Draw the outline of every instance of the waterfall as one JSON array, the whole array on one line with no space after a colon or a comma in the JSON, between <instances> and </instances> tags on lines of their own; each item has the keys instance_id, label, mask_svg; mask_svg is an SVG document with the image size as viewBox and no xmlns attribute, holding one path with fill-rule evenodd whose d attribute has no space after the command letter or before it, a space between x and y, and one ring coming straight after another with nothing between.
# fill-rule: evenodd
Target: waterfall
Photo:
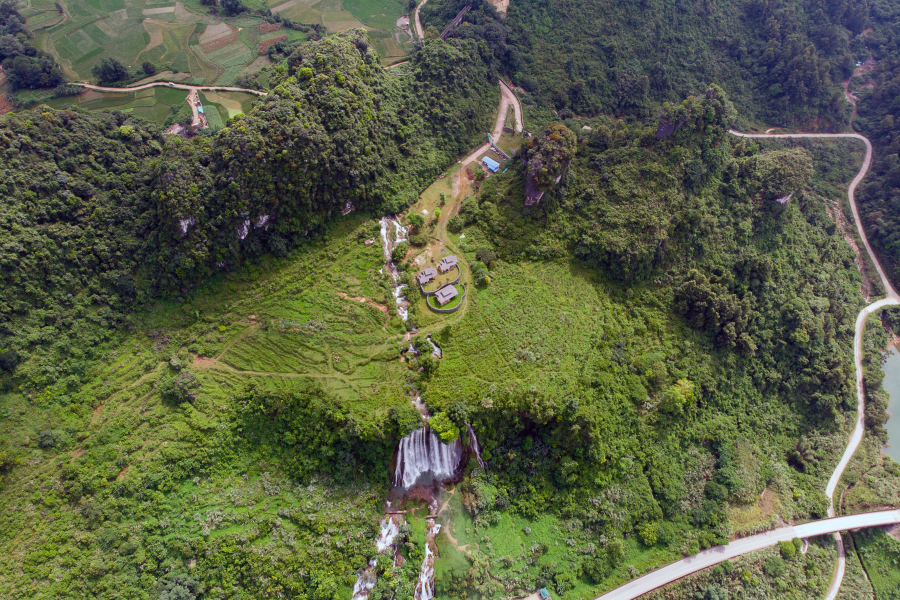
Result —
<instances>
[{"instance_id":1,"label":"waterfall","mask_svg":"<svg viewBox=\"0 0 900 600\"><path fill-rule=\"evenodd\" d=\"M426 338L430 344L433 350L432 354L437 358L442 358L442 352L441 348L434 343L432 339L430 334L426 336Z\"/></svg>"},{"instance_id":2,"label":"waterfall","mask_svg":"<svg viewBox=\"0 0 900 600\"><path fill-rule=\"evenodd\" d=\"M434 573L434 564L436 556L431 548L434 544L434 539L440 530L441 524L435 524L434 519L427 519L425 555L420 572L419 579L415 589L414 600L431 600L435 596Z\"/></svg>"},{"instance_id":3,"label":"waterfall","mask_svg":"<svg viewBox=\"0 0 900 600\"><path fill-rule=\"evenodd\" d=\"M392 546L394 540L399 531L399 525L394 518L389 517L381 521L381 528L380 533L376 541L376 546L378 554L383 553L388 547Z\"/></svg>"},{"instance_id":4,"label":"waterfall","mask_svg":"<svg viewBox=\"0 0 900 600\"><path fill-rule=\"evenodd\" d=\"M412 432L400 441L393 484L408 489L417 483L429 482L433 479L442 480L457 476L463 457L463 449L461 441L457 439L450 444L443 444L435 433L425 426Z\"/></svg>"},{"instance_id":5,"label":"waterfall","mask_svg":"<svg viewBox=\"0 0 900 600\"><path fill-rule=\"evenodd\" d=\"M482 470L487 471L486 465L482 458L479 444L477 438L473 429L470 424L466 423L467 430L471 441L471 447L474 452L476 458L478 463Z\"/></svg>"},{"instance_id":6,"label":"waterfall","mask_svg":"<svg viewBox=\"0 0 900 600\"><path fill-rule=\"evenodd\" d=\"M404 322L408 317L408 311L405 304L406 300L402 291L406 286L403 284L399 284L399 273L395 265L392 260L392 250L398 244L406 240L405 236L408 229L403 227L392 218L387 216L380 219L381 226L380 233L383 245L383 250L385 262L385 266L390 274L394 282L393 296L397 305L398 314ZM392 242L388 234L388 230L392 223L395 228L395 236Z\"/></svg>"}]
</instances>

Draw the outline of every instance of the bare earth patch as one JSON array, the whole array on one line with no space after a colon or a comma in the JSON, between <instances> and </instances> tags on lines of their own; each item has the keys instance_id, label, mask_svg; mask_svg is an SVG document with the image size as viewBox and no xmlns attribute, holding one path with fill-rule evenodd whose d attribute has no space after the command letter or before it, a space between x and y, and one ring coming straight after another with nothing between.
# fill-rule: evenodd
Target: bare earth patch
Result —
<instances>
[{"instance_id":1,"label":"bare earth patch","mask_svg":"<svg viewBox=\"0 0 900 600\"><path fill-rule=\"evenodd\" d=\"M389 314L389 310L387 306L378 303L365 297L351 297L345 293L341 292L337 292L339 296L345 299L350 300L361 303L366 303L371 306L379 310L385 314Z\"/></svg>"}]
</instances>

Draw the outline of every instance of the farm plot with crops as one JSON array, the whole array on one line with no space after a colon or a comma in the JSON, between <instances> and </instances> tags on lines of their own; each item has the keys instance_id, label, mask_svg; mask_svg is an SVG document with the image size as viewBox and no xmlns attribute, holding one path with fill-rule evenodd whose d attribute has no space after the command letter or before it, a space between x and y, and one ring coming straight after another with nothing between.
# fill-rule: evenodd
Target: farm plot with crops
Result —
<instances>
[{"instance_id":1,"label":"farm plot with crops","mask_svg":"<svg viewBox=\"0 0 900 600\"><path fill-rule=\"evenodd\" d=\"M33 0L28 7L22 6L28 19L28 26L35 34L35 44L56 58L69 80L97 83L91 70L106 58L114 58L123 63L130 72L140 75L141 63L152 62L159 74L157 78L173 79L193 84L231 84L258 58L260 16L244 14L235 18L219 19L210 15L207 8L198 2L131 0L69 0L60 10L54 0ZM304 39L302 33L297 32L288 39Z\"/></svg>"}]
</instances>

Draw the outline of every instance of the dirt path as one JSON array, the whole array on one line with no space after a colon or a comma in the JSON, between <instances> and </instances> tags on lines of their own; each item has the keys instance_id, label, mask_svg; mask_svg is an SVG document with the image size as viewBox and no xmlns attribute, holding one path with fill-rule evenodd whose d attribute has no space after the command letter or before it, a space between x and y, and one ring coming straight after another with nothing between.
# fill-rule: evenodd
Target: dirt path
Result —
<instances>
[{"instance_id":1,"label":"dirt path","mask_svg":"<svg viewBox=\"0 0 900 600\"><path fill-rule=\"evenodd\" d=\"M192 113L192 126L196 127L201 124L200 119L198 107L199 101L199 93L195 90L191 90L187 97L187 101L191 107Z\"/></svg>"},{"instance_id":2,"label":"dirt path","mask_svg":"<svg viewBox=\"0 0 900 600\"><path fill-rule=\"evenodd\" d=\"M242 92L250 93L259 96L265 96L268 94L262 91L244 88L223 86L193 86L179 83L165 82L153 82L133 87L123 87L123 88L99 86L82 82L72 82L75 84L90 89L103 92L126 92L137 91L155 87L169 87L197 92L202 91L219 91Z\"/></svg>"}]
</instances>

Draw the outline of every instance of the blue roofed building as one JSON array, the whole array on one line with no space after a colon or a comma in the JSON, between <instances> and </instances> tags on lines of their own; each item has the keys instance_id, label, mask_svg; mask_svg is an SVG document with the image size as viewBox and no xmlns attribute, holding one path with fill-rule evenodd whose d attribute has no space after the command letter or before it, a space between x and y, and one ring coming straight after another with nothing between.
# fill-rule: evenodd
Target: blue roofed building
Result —
<instances>
[{"instance_id":1,"label":"blue roofed building","mask_svg":"<svg viewBox=\"0 0 900 600\"><path fill-rule=\"evenodd\" d=\"M481 160L481 161L492 173L496 173L500 168L500 164L496 161L485 155Z\"/></svg>"}]
</instances>

